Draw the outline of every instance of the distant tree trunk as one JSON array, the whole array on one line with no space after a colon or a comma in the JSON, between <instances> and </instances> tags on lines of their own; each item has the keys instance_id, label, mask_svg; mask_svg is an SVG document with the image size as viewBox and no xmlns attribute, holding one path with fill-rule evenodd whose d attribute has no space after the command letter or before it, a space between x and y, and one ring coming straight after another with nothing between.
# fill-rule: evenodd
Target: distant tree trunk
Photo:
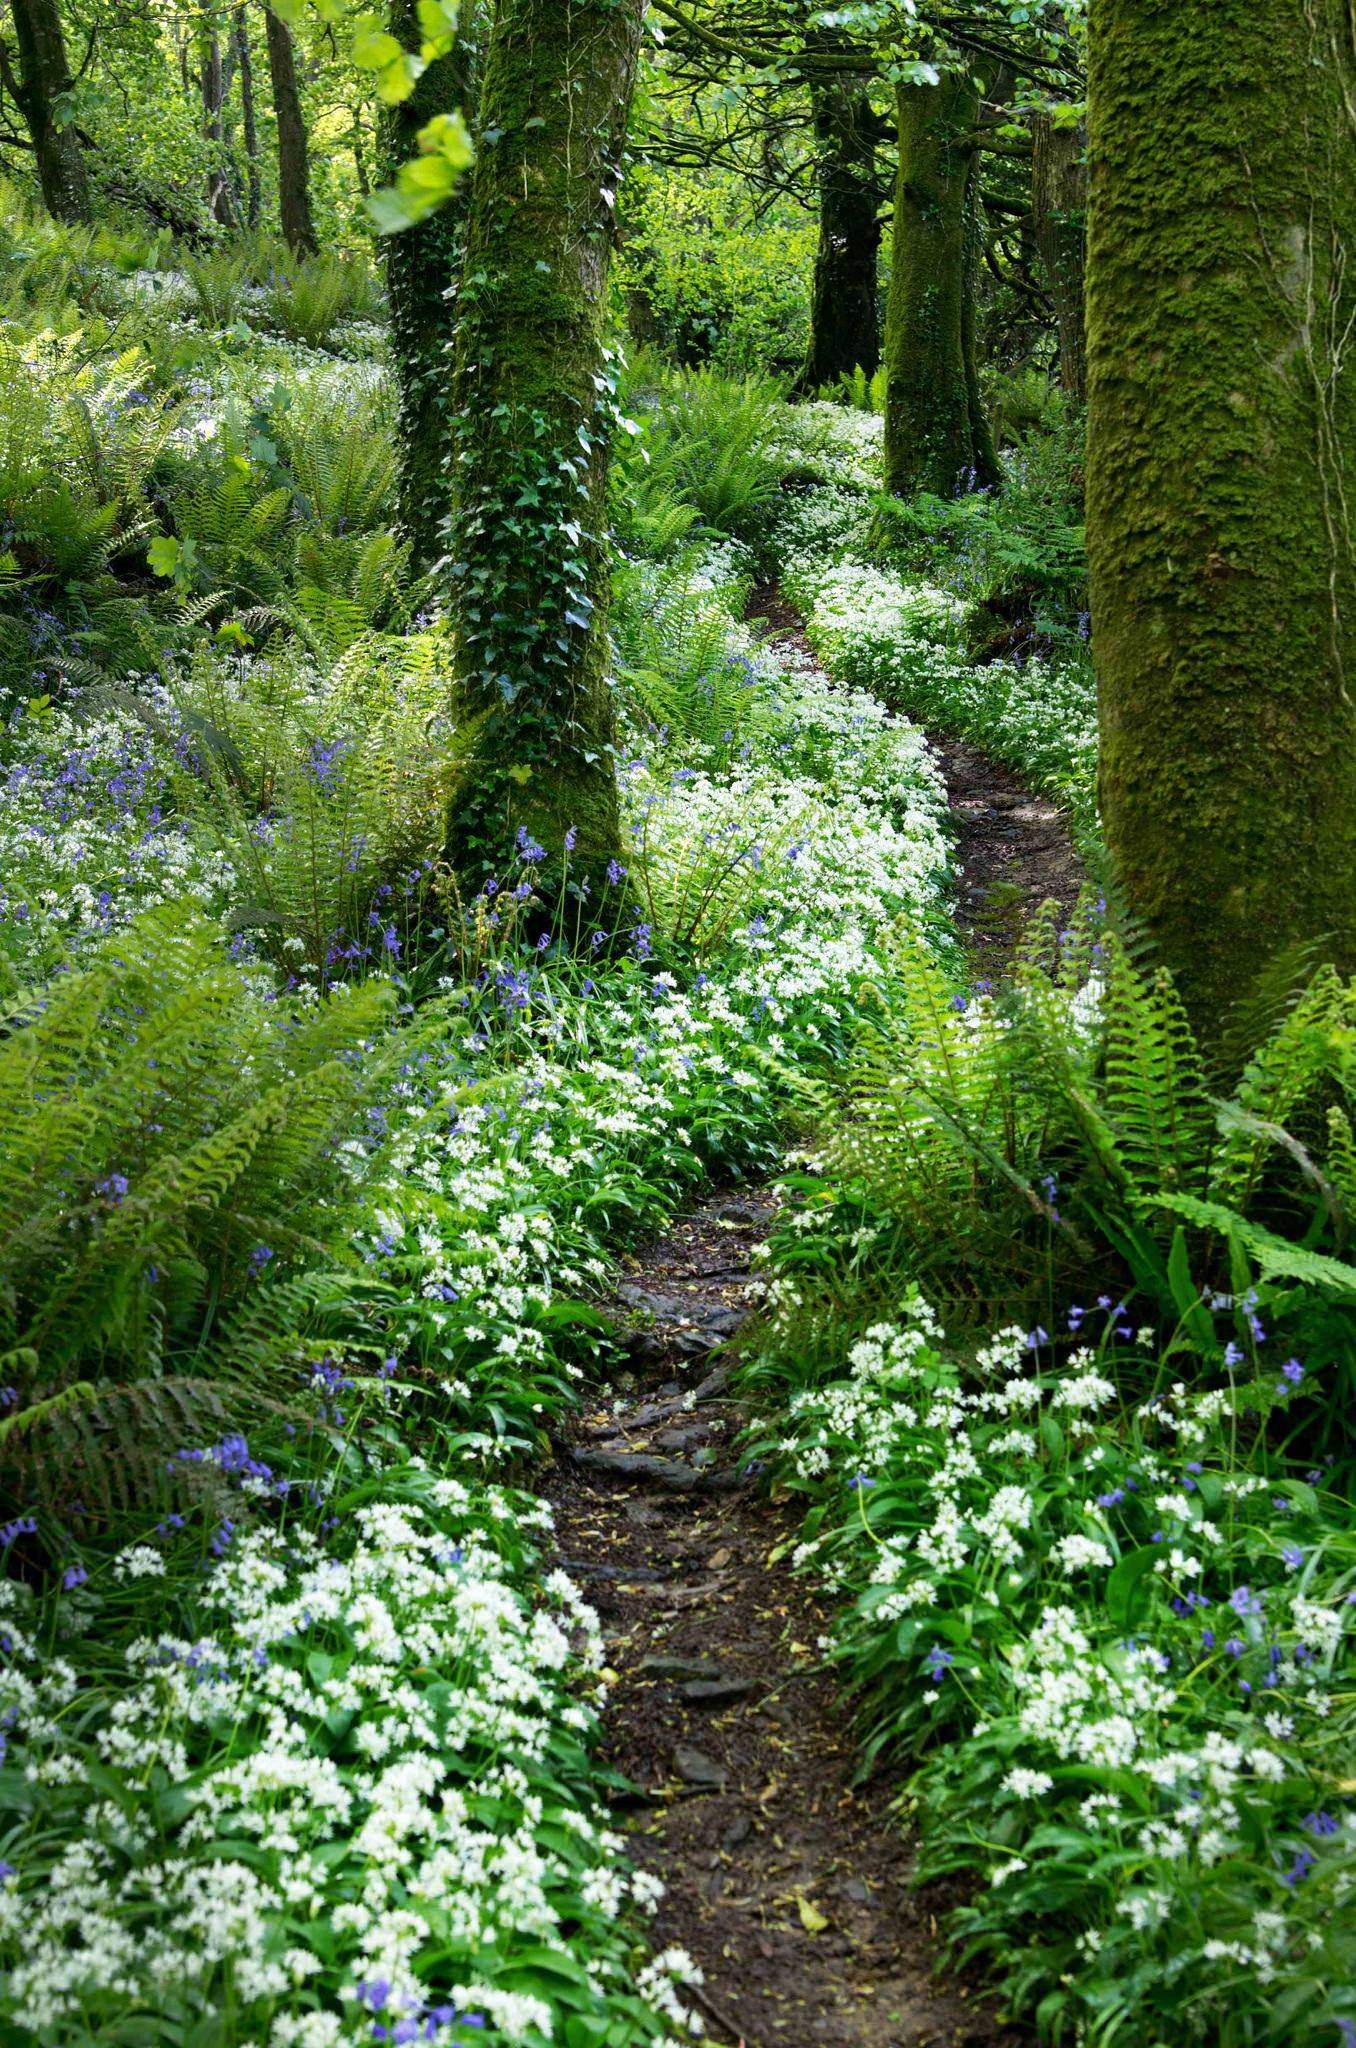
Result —
<instances>
[{"instance_id":1,"label":"distant tree trunk","mask_svg":"<svg viewBox=\"0 0 1356 2048\"><path fill-rule=\"evenodd\" d=\"M220 38L214 28L205 35L201 76L201 92L204 116L204 132L208 146L207 196L209 210L219 225L231 229L235 224L235 212L232 202L224 138L223 112L226 90L226 79Z\"/></svg>"},{"instance_id":2,"label":"distant tree trunk","mask_svg":"<svg viewBox=\"0 0 1356 2048\"><path fill-rule=\"evenodd\" d=\"M295 256L316 255L318 246L312 219L309 182L308 145L296 76L293 41L287 27L269 7L265 14L268 58L277 130L280 220L283 237Z\"/></svg>"},{"instance_id":3,"label":"distant tree trunk","mask_svg":"<svg viewBox=\"0 0 1356 2048\"><path fill-rule=\"evenodd\" d=\"M961 338L971 436L973 488L992 491L1000 488L1002 477L993 432L983 404L979 380L979 358L976 328L979 270L984 229L977 189L977 170L972 168L966 199L965 230L965 275L961 306Z\"/></svg>"},{"instance_id":4,"label":"distant tree trunk","mask_svg":"<svg viewBox=\"0 0 1356 2048\"><path fill-rule=\"evenodd\" d=\"M498 0L481 101L479 151L471 182L457 340L451 579L461 695L481 717L472 767L450 821L449 854L463 872L505 871L520 833L547 849L554 873L572 828L571 875L598 893L619 838L614 712L607 674L607 480L612 412L613 361L605 345L606 303L617 188L640 47L644 0Z\"/></svg>"},{"instance_id":5,"label":"distant tree trunk","mask_svg":"<svg viewBox=\"0 0 1356 2048\"><path fill-rule=\"evenodd\" d=\"M247 13L243 4L235 8L234 23L235 38L241 85L242 126L246 161L247 195L246 204L246 223L251 230L258 227L261 215L261 178L253 78L252 54L248 31Z\"/></svg>"},{"instance_id":6,"label":"distant tree trunk","mask_svg":"<svg viewBox=\"0 0 1356 2048\"><path fill-rule=\"evenodd\" d=\"M1061 386L1080 403L1086 399L1086 357L1084 287L1087 201L1085 138L1081 127L1056 127L1047 114L1033 116L1033 161L1032 182L1034 231L1056 316Z\"/></svg>"},{"instance_id":7,"label":"distant tree trunk","mask_svg":"<svg viewBox=\"0 0 1356 2048\"><path fill-rule=\"evenodd\" d=\"M40 186L47 209L56 220L70 223L85 222L92 216L85 155L75 126L63 123L59 101L73 87L63 36L58 0L10 0L17 48L17 74L6 47L0 43L0 73L24 120L33 147Z\"/></svg>"},{"instance_id":8,"label":"distant tree trunk","mask_svg":"<svg viewBox=\"0 0 1356 2048\"><path fill-rule=\"evenodd\" d=\"M861 81L849 76L809 84L817 153L819 219L807 358L795 388L809 395L859 367L870 377L880 364L877 267L881 236L879 183L876 166L876 117Z\"/></svg>"},{"instance_id":9,"label":"distant tree trunk","mask_svg":"<svg viewBox=\"0 0 1356 2048\"><path fill-rule=\"evenodd\" d=\"M448 351L455 316L453 302L460 271L468 181L464 179L457 197L423 221L383 239L398 406L399 473L398 504L400 523L423 563L434 561L444 550L443 528L449 505L452 456L449 433L452 380ZM416 153L417 132L436 114L461 109L471 126L475 84L475 37L464 8L461 32L452 52L429 65L408 100L383 112L379 138L386 176ZM416 0L391 0L389 30L408 50L420 46Z\"/></svg>"},{"instance_id":10,"label":"distant tree trunk","mask_svg":"<svg viewBox=\"0 0 1356 2048\"><path fill-rule=\"evenodd\" d=\"M990 479L974 371L967 375L967 302L974 290L973 246L968 229L971 181L977 151L978 89L965 74L948 72L936 86L901 85L898 89L899 163L894 212L894 243L885 337L885 466L887 487L900 497L924 490L949 498L963 493Z\"/></svg>"},{"instance_id":11,"label":"distant tree trunk","mask_svg":"<svg viewBox=\"0 0 1356 2048\"><path fill-rule=\"evenodd\" d=\"M1349 454L1356 446L1356 55L1347 0L1094 0L1091 8L1088 532L1101 733L1101 799L1108 847L1131 908L1156 941L1200 1029L1211 1035L1264 967L1315 941L1347 971L1356 968L1356 589Z\"/></svg>"}]
</instances>

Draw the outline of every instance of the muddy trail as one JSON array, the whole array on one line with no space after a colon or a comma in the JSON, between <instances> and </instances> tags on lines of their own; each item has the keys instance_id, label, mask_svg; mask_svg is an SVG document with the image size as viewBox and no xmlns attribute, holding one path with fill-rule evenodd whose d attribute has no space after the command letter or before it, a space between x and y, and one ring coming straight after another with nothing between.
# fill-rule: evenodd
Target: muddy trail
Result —
<instances>
[{"instance_id":1,"label":"muddy trail","mask_svg":"<svg viewBox=\"0 0 1356 2048\"><path fill-rule=\"evenodd\" d=\"M634 1260L617 1291L633 1367L560 1445L551 1494L561 1560L600 1610L616 1684L606 1717L607 1760L629 1783L618 1802L634 1858L665 1883L654 1939L687 1948L705 1973L697 2001L712 2037L759 2048L808 2040L836 2048L1007 2048L1018 2041L964 1985L934 1983L939 1917L955 1899L910 1890L912 1851L883 1782L858 1787L851 1719L825 1666L822 1644L832 1617L782 1555L795 1540L796 1514L769 1500L756 1475L741 1468L738 1444L744 1421L719 1347L746 1316L755 1288L750 1261L773 1213L770 1193L712 1198Z\"/></svg>"},{"instance_id":2,"label":"muddy trail","mask_svg":"<svg viewBox=\"0 0 1356 2048\"><path fill-rule=\"evenodd\" d=\"M1047 797L1032 793L1011 770L968 741L924 727L945 781L955 848L955 923L977 980L997 981L1014 958L1029 916L1045 901L1053 898L1067 918L1076 903L1083 877L1066 814ZM802 665L824 674L807 640L801 619L775 582L754 586L747 609L749 620L762 622L774 640L788 643Z\"/></svg>"}]
</instances>

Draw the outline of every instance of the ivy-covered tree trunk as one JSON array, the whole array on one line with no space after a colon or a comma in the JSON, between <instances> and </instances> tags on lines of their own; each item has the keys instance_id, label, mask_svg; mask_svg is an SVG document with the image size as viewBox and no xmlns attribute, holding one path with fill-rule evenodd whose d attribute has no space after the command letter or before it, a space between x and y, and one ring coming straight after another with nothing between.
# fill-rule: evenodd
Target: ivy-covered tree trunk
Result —
<instances>
[{"instance_id":1,"label":"ivy-covered tree trunk","mask_svg":"<svg viewBox=\"0 0 1356 2048\"><path fill-rule=\"evenodd\" d=\"M877 267L881 235L879 182L876 163L877 119L861 81L850 76L811 81L810 93L817 152L819 216L807 359L796 389L811 394L860 366L869 378L880 362Z\"/></svg>"},{"instance_id":2,"label":"ivy-covered tree trunk","mask_svg":"<svg viewBox=\"0 0 1356 2048\"><path fill-rule=\"evenodd\" d=\"M310 199L308 143L296 75L293 40L288 27L269 7L265 13L268 58L277 132L280 221L283 237L295 256L315 255L318 247L313 224Z\"/></svg>"},{"instance_id":3,"label":"ivy-covered tree trunk","mask_svg":"<svg viewBox=\"0 0 1356 2048\"><path fill-rule=\"evenodd\" d=\"M566 850L575 882L597 892L619 842L613 708L607 672L607 477L616 363L604 343L606 296L621 159L640 46L643 0L499 0L481 94L479 151L471 179L457 333L451 571L459 685L466 709L480 717L472 761L449 818L449 855L463 873L504 872L517 846L541 845L556 873Z\"/></svg>"},{"instance_id":4,"label":"ivy-covered tree trunk","mask_svg":"<svg viewBox=\"0 0 1356 2048\"><path fill-rule=\"evenodd\" d=\"M452 386L448 353L454 318L453 299L460 272L466 183L455 199L422 220L383 239L398 406L400 523L422 563L433 562L444 549L443 527L449 504L451 454L449 427ZM463 8L459 38L452 52L428 65L410 98L382 113L380 136L384 173L389 177L416 153L418 131L437 114L460 109L473 127L475 42L467 8ZM421 43L416 0L391 0L389 30L407 50L417 51Z\"/></svg>"},{"instance_id":5,"label":"ivy-covered tree trunk","mask_svg":"<svg viewBox=\"0 0 1356 2048\"><path fill-rule=\"evenodd\" d=\"M68 65L58 0L10 0L18 65L12 62L8 49L0 42L0 74L22 117L31 140L43 201L54 219L71 223L88 221L91 216L89 185L83 148L75 126L63 118L62 97L71 91L74 82Z\"/></svg>"},{"instance_id":6,"label":"ivy-covered tree trunk","mask_svg":"<svg viewBox=\"0 0 1356 2048\"><path fill-rule=\"evenodd\" d=\"M1210 1033L1269 963L1315 940L1348 969L1356 967L1356 570L1350 452L1356 448L1356 53L1347 0L1093 0L1091 17L1088 529L1101 730L1101 795L1108 847L1131 907L1156 940L1198 1024Z\"/></svg>"},{"instance_id":7,"label":"ivy-covered tree trunk","mask_svg":"<svg viewBox=\"0 0 1356 2048\"><path fill-rule=\"evenodd\" d=\"M974 289L974 265L968 213L970 185L977 151L978 89L964 73L948 73L936 86L902 85L898 88L899 162L894 211L894 243L885 332L885 469L888 489L903 497L921 490L952 498L991 480L974 376L967 374L967 301Z\"/></svg>"},{"instance_id":8,"label":"ivy-covered tree trunk","mask_svg":"<svg viewBox=\"0 0 1356 2048\"><path fill-rule=\"evenodd\" d=\"M1086 397L1085 256L1087 221L1087 174L1084 132L1078 127L1056 127L1048 114L1036 114L1032 122L1032 208L1034 232L1055 313L1062 388L1081 403Z\"/></svg>"}]
</instances>

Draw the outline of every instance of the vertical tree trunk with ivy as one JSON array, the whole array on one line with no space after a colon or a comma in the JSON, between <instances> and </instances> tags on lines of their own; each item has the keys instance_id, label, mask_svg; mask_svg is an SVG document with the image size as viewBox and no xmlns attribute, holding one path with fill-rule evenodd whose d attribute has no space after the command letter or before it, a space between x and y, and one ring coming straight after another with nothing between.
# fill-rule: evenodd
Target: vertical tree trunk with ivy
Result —
<instances>
[{"instance_id":1,"label":"vertical tree trunk with ivy","mask_svg":"<svg viewBox=\"0 0 1356 2048\"><path fill-rule=\"evenodd\" d=\"M463 872L503 871L521 836L557 861L572 829L572 875L597 884L619 841L613 709L607 673L607 475L616 365L605 344L606 295L621 161L640 45L644 0L499 0L481 94L479 148L468 199L463 277L458 306L451 568L459 682L466 708L480 716L473 761L450 816L449 855Z\"/></svg>"},{"instance_id":2,"label":"vertical tree trunk with ivy","mask_svg":"<svg viewBox=\"0 0 1356 2048\"><path fill-rule=\"evenodd\" d=\"M1085 285L1085 255L1087 216L1087 177L1084 133L1077 127L1056 127L1048 114L1037 114L1032 121L1032 213L1035 236L1056 316L1061 386L1079 403L1086 398Z\"/></svg>"},{"instance_id":3,"label":"vertical tree trunk with ivy","mask_svg":"<svg viewBox=\"0 0 1356 2048\"><path fill-rule=\"evenodd\" d=\"M62 99L74 86L65 48L58 0L10 0L16 42L13 57L6 43L0 41L0 74L27 127L44 202L53 218L68 223L85 222L92 216L85 155L75 126L64 118Z\"/></svg>"},{"instance_id":4,"label":"vertical tree trunk with ivy","mask_svg":"<svg viewBox=\"0 0 1356 2048\"><path fill-rule=\"evenodd\" d=\"M452 302L460 271L466 188L465 181L456 198L428 217L385 238L384 253L398 403L399 471L398 499L400 523L422 563L434 561L444 547L443 528L449 501L451 456L449 425L452 388L448 351L454 316ZM416 154L418 131L437 114L460 108L473 127L475 33L465 7L454 51L428 65L409 99L384 111L379 135L386 176ZM408 51L420 47L416 0L391 0L389 30Z\"/></svg>"},{"instance_id":5,"label":"vertical tree trunk with ivy","mask_svg":"<svg viewBox=\"0 0 1356 2048\"><path fill-rule=\"evenodd\" d=\"M810 82L810 93L817 154L819 216L807 359L796 388L810 394L859 367L870 377L880 364L877 269L881 234L879 212L881 196L876 163L877 119L861 79L849 75Z\"/></svg>"},{"instance_id":6,"label":"vertical tree trunk with ivy","mask_svg":"<svg viewBox=\"0 0 1356 2048\"><path fill-rule=\"evenodd\" d=\"M1356 438L1356 55L1347 0L1094 0L1091 17L1088 529L1101 731L1101 795L1108 847L1131 907L1156 940L1197 1022L1210 1032L1268 963L1316 940L1348 969L1356 967L1356 585L1351 457Z\"/></svg>"},{"instance_id":7,"label":"vertical tree trunk with ivy","mask_svg":"<svg viewBox=\"0 0 1356 2048\"><path fill-rule=\"evenodd\" d=\"M293 39L287 27L269 7L265 15L268 59L277 130L280 221L283 237L295 256L315 255L318 247L312 217L310 197L308 142L297 83Z\"/></svg>"},{"instance_id":8,"label":"vertical tree trunk with ivy","mask_svg":"<svg viewBox=\"0 0 1356 2048\"><path fill-rule=\"evenodd\" d=\"M894 242L885 336L885 470L888 489L901 497L925 490L949 498L991 481L987 438L973 374L967 374L967 301L975 288L969 189L977 151L978 89L964 73L949 73L935 86L903 84L898 88L899 162L894 211Z\"/></svg>"}]
</instances>

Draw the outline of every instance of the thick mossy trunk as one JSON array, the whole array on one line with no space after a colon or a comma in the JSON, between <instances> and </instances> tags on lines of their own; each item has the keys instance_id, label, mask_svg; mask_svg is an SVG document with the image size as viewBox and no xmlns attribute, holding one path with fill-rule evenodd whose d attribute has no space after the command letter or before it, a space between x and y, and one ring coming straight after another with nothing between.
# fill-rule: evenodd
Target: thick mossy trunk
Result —
<instances>
[{"instance_id":1,"label":"thick mossy trunk","mask_svg":"<svg viewBox=\"0 0 1356 2048\"><path fill-rule=\"evenodd\" d=\"M3 82L25 120L45 205L53 218L67 223L88 222L92 215L85 155L75 126L61 120L60 100L73 86L64 42L58 0L11 0L18 68L11 64L7 50L3 55Z\"/></svg>"},{"instance_id":2,"label":"thick mossy trunk","mask_svg":"<svg viewBox=\"0 0 1356 2048\"><path fill-rule=\"evenodd\" d=\"M967 304L975 284L969 212L970 188L977 150L978 90L967 76L952 72L936 86L901 85L898 90L899 163L894 212L894 244L885 336L885 464L887 488L900 497L926 490L950 498L989 482L991 451L979 409ZM967 374L967 337L970 341L970 370Z\"/></svg>"},{"instance_id":3,"label":"thick mossy trunk","mask_svg":"<svg viewBox=\"0 0 1356 2048\"><path fill-rule=\"evenodd\" d=\"M876 161L877 118L860 80L850 77L811 82L810 91L817 155L819 218L807 359L795 388L810 395L859 367L870 377L880 363L877 268L881 236L879 183Z\"/></svg>"},{"instance_id":4,"label":"thick mossy trunk","mask_svg":"<svg viewBox=\"0 0 1356 2048\"><path fill-rule=\"evenodd\" d=\"M454 318L452 302L460 272L466 184L459 195L433 215L383 240L391 329L391 351L398 395L399 475L399 520L421 563L431 563L443 550L443 527L449 504L451 455L449 425L452 382L448 353ZM382 113L379 137L385 175L389 177L416 153L418 131L437 114L460 110L473 127L475 46L469 6L463 8L459 39L452 53L429 64L408 100ZM390 31L405 48L417 52L421 41L415 0L393 0L389 16Z\"/></svg>"},{"instance_id":5,"label":"thick mossy trunk","mask_svg":"<svg viewBox=\"0 0 1356 2048\"><path fill-rule=\"evenodd\" d=\"M308 143L296 75L293 41L289 30L270 7L266 9L267 50L277 131L280 223L283 236L295 256L314 256L318 247L312 217L310 196Z\"/></svg>"},{"instance_id":6,"label":"thick mossy trunk","mask_svg":"<svg viewBox=\"0 0 1356 2048\"><path fill-rule=\"evenodd\" d=\"M467 710L480 716L472 764L454 801L448 853L462 873L504 872L521 840L541 846L556 865L572 830L571 874L597 892L619 841L613 710L607 673L607 477L615 373L603 336L620 162L640 47L643 0L499 0L481 94L481 136L467 207L464 271L458 306L450 581L460 690Z\"/></svg>"},{"instance_id":7,"label":"thick mossy trunk","mask_svg":"<svg viewBox=\"0 0 1356 2048\"><path fill-rule=\"evenodd\" d=\"M1356 968L1356 577L1351 528L1350 452L1356 447L1356 125L1356 51L1347 0L1093 0L1091 25L1088 530L1101 730L1101 797L1109 851L1131 907L1157 942L1198 1025L1210 1034L1270 961L1316 941L1347 969Z\"/></svg>"},{"instance_id":8,"label":"thick mossy trunk","mask_svg":"<svg viewBox=\"0 0 1356 2048\"><path fill-rule=\"evenodd\" d=\"M1085 262L1087 219L1087 177L1085 135L1079 127L1056 127L1048 115L1036 114L1032 122L1032 211L1035 236L1055 313L1059 350L1060 383L1079 403L1086 399Z\"/></svg>"}]
</instances>

